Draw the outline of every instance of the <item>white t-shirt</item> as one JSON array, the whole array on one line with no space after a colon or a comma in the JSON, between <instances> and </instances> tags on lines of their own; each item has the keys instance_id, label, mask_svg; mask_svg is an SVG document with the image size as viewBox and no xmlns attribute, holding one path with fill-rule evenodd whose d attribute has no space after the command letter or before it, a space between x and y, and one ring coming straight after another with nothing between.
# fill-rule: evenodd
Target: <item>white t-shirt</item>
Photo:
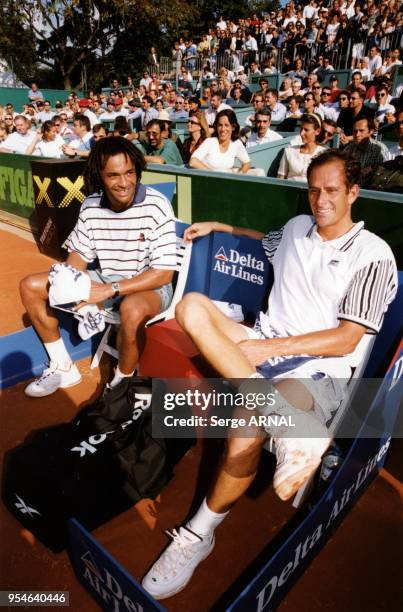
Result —
<instances>
[{"instance_id":1,"label":"white t-shirt","mask_svg":"<svg viewBox=\"0 0 403 612\"><path fill-rule=\"evenodd\" d=\"M294 336L338 327L340 320L352 321L368 328L372 334L380 330L387 307L393 301L397 288L397 271L393 253L385 241L365 229L363 222L356 223L350 231L335 240L323 241L318 233L314 218L308 215L300 215L290 220L281 231L270 233L263 238L263 246L269 261L273 264L275 281L269 296L267 313L261 318L262 332L268 324L282 336ZM332 358L332 362L338 362L354 367L359 363L365 351L369 338L364 336L352 354L338 358Z\"/></svg>"},{"instance_id":2,"label":"white t-shirt","mask_svg":"<svg viewBox=\"0 0 403 612\"><path fill-rule=\"evenodd\" d=\"M382 66L382 57L379 55L377 55L372 58L369 58L369 69L372 77L374 76L376 71Z\"/></svg>"},{"instance_id":3,"label":"white t-shirt","mask_svg":"<svg viewBox=\"0 0 403 612\"><path fill-rule=\"evenodd\" d=\"M234 166L236 158L243 163L251 162L244 146L240 140L231 141L226 152L221 152L218 140L216 137L212 137L205 140L193 154L192 157L197 159L209 166L212 170L219 171L230 171Z\"/></svg>"},{"instance_id":4,"label":"white t-shirt","mask_svg":"<svg viewBox=\"0 0 403 612\"><path fill-rule=\"evenodd\" d=\"M247 149L255 146L272 142L279 140L283 138L280 134L268 128L266 132L264 137L259 138L257 132L254 132L247 141L246 145Z\"/></svg>"},{"instance_id":5,"label":"white t-shirt","mask_svg":"<svg viewBox=\"0 0 403 612\"><path fill-rule=\"evenodd\" d=\"M300 145L295 146L290 146L285 149L280 162L277 178L286 178L290 180L307 182L307 170L312 158L326 150L323 146L317 146L313 154L305 154L300 152Z\"/></svg>"},{"instance_id":6,"label":"white t-shirt","mask_svg":"<svg viewBox=\"0 0 403 612\"><path fill-rule=\"evenodd\" d=\"M33 152L33 155L39 156L56 158L60 158L64 156L63 152L61 148L65 143L63 138L61 136L57 135L55 139L51 141L46 141L42 140L38 142Z\"/></svg>"},{"instance_id":7,"label":"white t-shirt","mask_svg":"<svg viewBox=\"0 0 403 612\"><path fill-rule=\"evenodd\" d=\"M24 135L20 134L17 132L10 134L2 144L2 148L8 149L11 153L15 153L24 154L26 150L32 143L35 138L35 133L29 131Z\"/></svg>"}]
</instances>

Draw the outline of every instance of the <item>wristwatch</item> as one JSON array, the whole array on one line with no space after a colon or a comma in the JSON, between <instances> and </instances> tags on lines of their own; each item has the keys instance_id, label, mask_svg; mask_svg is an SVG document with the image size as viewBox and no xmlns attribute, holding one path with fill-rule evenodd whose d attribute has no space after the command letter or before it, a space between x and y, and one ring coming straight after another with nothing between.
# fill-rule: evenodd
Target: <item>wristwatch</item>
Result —
<instances>
[{"instance_id":1,"label":"wristwatch","mask_svg":"<svg viewBox=\"0 0 403 612\"><path fill-rule=\"evenodd\" d=\"M112 282L111 285L111 287L114 292L112 296L114 298L119 296L120 294L120 287L118 282Z\"/></svg>"}]
</instances>

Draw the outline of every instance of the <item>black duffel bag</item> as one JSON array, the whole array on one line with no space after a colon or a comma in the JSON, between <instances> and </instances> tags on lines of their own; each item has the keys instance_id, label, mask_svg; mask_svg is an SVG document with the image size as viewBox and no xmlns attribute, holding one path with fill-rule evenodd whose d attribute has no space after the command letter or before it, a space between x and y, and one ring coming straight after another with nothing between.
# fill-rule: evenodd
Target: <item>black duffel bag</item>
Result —
<instances>
[{"instance_id":1,"label":"black duffel bag","mask_svg":"<svg viewBox=\"0 0 403 612\"><path fill-rule=\"evenodd\" d=\"M87 529L92 530L130 507L142 498L154 498L171 476L171 462L167 461L167 452L164 440L154 439L151 434L152 421L151 402L151 378L132 377L125 379L113 389L107 391L92 405L83 409L72 422L33 432L23 444L7 452L4 465L2 498L7 508L21 523L55 553L66 548L68 535L67 524L69 517L76 517Z\"/></svg>"}]
</instances>

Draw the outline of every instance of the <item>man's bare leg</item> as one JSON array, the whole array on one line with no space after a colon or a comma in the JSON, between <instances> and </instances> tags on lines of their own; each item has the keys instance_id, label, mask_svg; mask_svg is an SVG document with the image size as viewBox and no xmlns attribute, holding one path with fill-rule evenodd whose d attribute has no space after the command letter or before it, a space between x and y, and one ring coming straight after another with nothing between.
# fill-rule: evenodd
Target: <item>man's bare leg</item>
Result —
<instances>
[{"instance_id":1,"label":"man's bare leg","mask_svg":"<svg viewBox=\"0 0 403 612\"><path fill-rule=\"evenodd\" d=\"M48 302L48 272L28 276L23 279L20 284L20 293L23 304L29 316L33 326L43 342L46 343L54 342L60 338L60 332L57 318L54 313Z\"/></svg>"},{"instance_id":2,"label":"man's bare leg","mask_svg":"<svg viewBox=\"0 0 403 612\"><path fill-rule=\"evenodd\" d=\"M228 378L247 378L253 375L256 371L236 344L248 338L246 331L239 324L232 321L225 315L205 296L195 293L191 293L186 295L177 306L175 315L178 322L195 344L204 358L214 367L221 376Z\"/></svg>"},{"instance_id":3,"label":"man's bare leg","mask_svg":"<svg viewBox=\"0 0 403 612\"><path fill-rule=\"evenodd\" d=\"M148 321L161 311L161 299L157 292L153 291L146 291L133 294L125 297L120 304L120 314L121 322L118 333L117 341L117 345L119 356L119 362L110 385L112 387L116 386L123 378L129 377L133 374L145 345L145 326Z\"/></svg>"}]
</instances>

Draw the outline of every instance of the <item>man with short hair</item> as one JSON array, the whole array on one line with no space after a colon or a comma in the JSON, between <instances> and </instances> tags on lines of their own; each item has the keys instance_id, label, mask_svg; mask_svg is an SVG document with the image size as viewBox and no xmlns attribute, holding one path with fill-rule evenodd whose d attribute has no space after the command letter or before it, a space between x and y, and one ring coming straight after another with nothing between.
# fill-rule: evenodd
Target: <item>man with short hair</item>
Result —
<instances>
[{"instance_id":1,"label":"man with short hair","mask_svg":"<svg viewBox=\"0 0 403 612\"><path fill-rule=\"evenodd\" d=\"M321 113L325 119L329 119L333 121L337 121L338 115L339 114L334 105L330 100L331 98L331 92L329 87L325 86L321 89L320 99L320 103L317 108Z\"/></svg>"},{"instance_id":2,"label":"man with short hair","mask_svg":"<svg viewBox=\"0 0 403 612\"><path fill-rule=\"evenodd\" d=\"M333 138L337 130L337 126L336 122L326 117L322 123L322 141L317 143L321 145L328 145Z\"/></svg>"},{"instance_id":3,"label":"man with short hair","mask_svg":"<svg viewBox=\"0 0 403 612\"><path fill-rule=\"evenodd\" d=\"M376 101L375 115L375 119L378 125L384 124L385 120L386 113L390 113L394 114L396 111L395 107L387 101L388 99L388 92L385 86L379 86L376 91L375 97Z\"/></svg>"},{"instance_id":4,"label":"man with short hair","mask_svg":"<svg viewBox=\"0 0 403 612\"><path fill-rule=\"evenodd\" d=\"M267 312L259 315L253 330L235 322L221 312L205 295L188 293L176 307L176 319L212 369L227 380L238 381L236 389L241 395L270 389L276 396L275 405L256 408L254 414L292 416L295 428L284 426L281 431L270 423L260 428L250 422L250 410L241 407L230 416L245 420L247 431L227 436L224 456L207 496L196 513L185 525L169 534L173 540L145 576L141 585L155 598L162 599L179 592L187 585L198 565L212 552L215 542L214 531L254 480L263 446L269 436L278 459L273 481L274 490L283 501L289 499L316 470L331 441L331 436L325 425L344 397L352 370L363 360L372 334L380 330L386 310L396 295L397 285L396 264L390 247L379 237L364 229L364 222L353 223L351 209L359 194L359 164L338 150L329 150L314 158L308 169L308 196L312 215L299 215L288 221L281 230L269 234L216 222L195 223L185 231L185 239L190 240L208 235L213 231L261 240L267 258L274 267L274 283L269 296ZM322 397L318 393L318 385L324 391ZM317 383L326 379L326 387Z\"/></svg>"},{"instance_id":5,"label":"man with short hair","mask_svg":"<svg viewBox=\"0 0 403 612\"><path fill-rule=\"evenodd\" d=\"M250 127L255 127L255 116L258 111L262 110L265 106L265 97L261 92L256 92L256 94L254 95L252 103L254 108L254 112L247 116L245 120L245 126Z\"/></svg>"},{"instance_id":6,"label":"man with short hair","mask_svg":"<svg viewBox=\"0 0 403 612\"><path fill-rule=\"evenodd\" d=\"M347 90L351 92L354 89L362 90L365 95L366 91L366 88L364 84L362 75L360 71L355 71L354 73L353 71L351 83L347 86Z\"/></svg>"},{"instance_id":7,"label":"man with short hair","mask_svg":"<svg viewBox=\"0 0 403 612\"><path fill-rule=\"evenodd\" d=\"M43 106L38 104L37 106L43 108L37 115L38 120L40 123L44 123L45 121L52 120L56 113L51 109L51 104L49 100L45 100L43 103Z\"/></svg>"},{"instance_id":8,"label":"man with short hair","mask_svg":"<svg viewBox=\"0 0 403 612\"><path fill-rule=\"evenodd\" d=\"M329 82L331 95L330 96L330 102L335 103L337 100L340 93L339 83L338 78L334 75L330 77Z\"/></svg>"},{"instance_id":9,"label":"man with short hair","mask_svg":"<svg viewBox=\"0 0 403 612\"><path fill-rule=\"evenodd\" d=\"M373 118L363 117L354 121L353 128L353 141L345 147L346 153L358 161L361 167L361 184L363 184L368 180L368 176L374 172L379 164L389 159L389 153L388 149L384 143L375 140L371 137L376 129Z\"/></svg>"},{"instance_id":10,"label":"man with short hair","mask_svg":"<svg viewBox=\"0 0 403 612\"><path fill-rule=\"evenodd\" d=\"M40 100L43 101L44 98L42 93L38 88L37 83L33 82L32 81L30 90L28 92L28 98L30 102L36 102Z\"/></svg>"},{"instance_id":11,"label":"man with short hair","mask_svg":"<svg viewBox=\"0 0 403 612\"><path fill-rule=\"evenodd\" d=\"M146 125L147 139L147 143L137 145L144 154L144 158L147 163L162 164L166 164L178 166L183 165L183 161L176 145L171 139L164 139L162 133L165 128L165 123L157 119L153 119Z\"/></svg>"},{"instance_id":12,"label":"man with short hair","mask_svg":"<svg viewBox=\"0 0 403 612\"><path fill-rule=\"evenodd\" d=\"M271 88L266 92L265 97L265 104L269 109L271 113L271 120L277 123L283 121L286 115L286 107L282 103L278 102L278 90Z\"/></svg>"},{"instance_id":13,"label":"man with short hair","mask_svg":"<svg viewBox=\"0 0 403 612\"><path fill-rule=\"evenodd\" d=\"M91 128L98 123L99 123L99 120L95 113L90 110L90 100L86 98L80 100L78 104L80 111L80 113L87 117L89 119Z\"/></svg>"},{"instance_id":14,"label":"man with short hair","mask_svg":"<svg viewBox=\"0 0 403 612\"><path fill-rule=\"evenodd\" d=\"M123 106L123 99L118 96L114 98L115 111L116 115L117 116L121 116L128 117L129 113L129 110Z\"/></svg>"},{"instance_id":15,"label":"man with short hair","mask_svg":"<svg viewBox=\"0 0 403 612\"><path fill-rule=\"evenodd\" d=\"M140 86L143 85L146 89L148 91L149 86L152 81L148 71L146 69L143 73L143 77L140 80L139 84Z\"/></svg>"},{"instance_id":16,"label":"man with short hair","mask_svg":"<svg viewBox=\"0 0 403 612\"><path fill-rule=\"evenodd\" d=\"M0 152L5 153L12 153L25 154L28 147L32 144L36 137L35 133L30 131L30 122L24 115L17 115L14 120L14 124L16 131L8 135L6 139L1 143Z\"/></svg>"},{"instance_id":17,"label":"man with short hair","mask_svg":"<svg viewBox=\"0 0 403 612\"><path fill-rule=\"evenodd\" d=\"M270 129L271 119L271 112L266 108L257 111L255 115L254 124L256 126L252 133L250 134L246 143L246 147L248 148L282 139L282 136L278 133Z\"/></svg>"},{"instance_id":18,"label":"man with short hair","mask_svg":"<svg viewBox=\"0 0 403 612\"><path fill-rule=\"evenodd\" d=\"M212 94L210 101L210 108L204 112L205 114L207 122L210 127L214 125L215 120L218 113L222 110L231 108L229 105L223 102L221 94L217 92Z\"/></svg>"},{"instance_id":19,"label":"man with short hair","mask_svg":"<svg viewBox=\"0 0 403 612\"><path fill-rule=\"evenodd\" d=\"M372 80L376 77L381 75L382 62L382 58L380 50L377 46L372 46L369 51L369 61L370 79Z\"/></svg>"},{"instance_id":20,"label":"man with short hair","mask_svg":"<svg viewBox=\"0 0 403 612\"><path fill-rule=\"evenodd\" d=\"M74 117L73 126L74 133L76 137L67 144L63 146L63 151L67 156L85 158L89 156L92 136L90 120L85 115L77 113Z\"/></svg>"},{"instance_id":21,"label":"man with short hair","mask_svg":"<svg viewBox=\"0 0 403 612\"><path fill-rule=\"evenodd\" d=\"M64 244L69 254L66 263L74 268L72 272L73 280L83 280L88 264L98 260L99 269L90 272L90 293L85 306L103 303L104 308L119 310L121 323L118 332L119 362L109 388L116 386L121 380L133 374L145 342L145 325L147 321L168 307L172 296L171 280L176 264L176 239L174 213L168 200L158 191L142 185L140 181L145 165L143 156L131 143L120 137L102 138L93 148L84 173L86 191L90 194L83 203L77 223ZM81 381L80 371L72 361L61 336L54 310L49 306L48 295L49 291L48 272L28 276L21 282L20 291L23 304L49 356L50 363L41 376L29 384L24 393L31 397L41 397L54 393L57 389L73 386Z\"/></svg>"},{"instance_id":22,"label":"man with short hair","mask_svg":"<svg viewBox=\"0 0 403 612\"><path fill-rule=\"evenodd\" d=\"M353 90L350 96L349 107L341 109L337 121L337 125L342 131L340 141L344 146L353 140L353 125L356 120L363 118L373 119L374 115L374 111L365 106L364 105L364 95L362 90Z\"/></svg>"},{"instance_id":23,"label":"man with short hair","mask_svg":"<svg viewBox=\"0 0 403 612\"><path fill-rule=\"evenodd\" d=\"M101 113L98 118L98 121L114 121L117 115L115 111L115 104L113 99L109 98L107 101L107 110Z\"/></svg>"},{"instance_id":24,"label":"man with short hair","mask_svg":"<svg viewBox=\"0 0 403 612\"><path fill-rule=\"evenodd\" d=\"M189 117L189 113L184 109L184 100L183 96L177 96L175 101L175 105L173 110L171 111L170 116L171 121L174 121L182 119L186 119Z\"/></svg>"},{"instance_id":25,"label":"man with short hair","mask_svg":"<svg viewBox=\"0 0 403 612\"><path fill-rule=\"evenodd\" d=\"M141 130L145 130L146 127L150 121L158 117L158 111L153 107L153 103L152 98L148 95L142 97L141 104L141 108L136 110L129 114L129 118L134 119L140 120Z\"/></svg>"}]
</instances>

